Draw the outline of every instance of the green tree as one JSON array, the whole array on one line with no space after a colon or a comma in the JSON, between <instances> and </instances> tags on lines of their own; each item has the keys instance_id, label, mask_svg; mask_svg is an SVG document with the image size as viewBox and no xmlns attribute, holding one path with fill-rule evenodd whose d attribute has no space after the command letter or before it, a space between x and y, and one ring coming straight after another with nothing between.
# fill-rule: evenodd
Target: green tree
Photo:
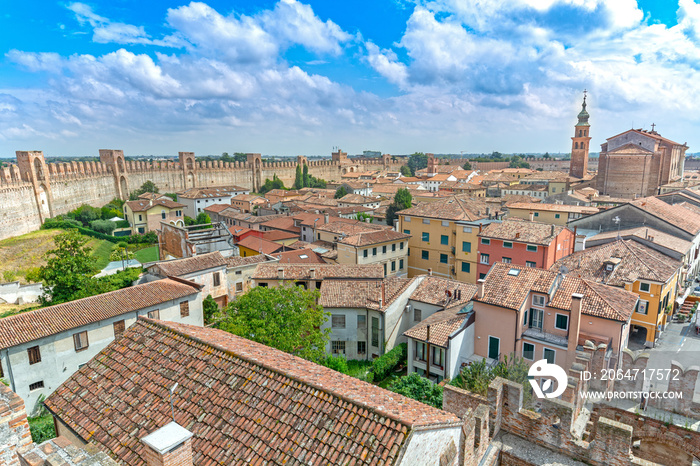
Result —
<instances>
[{"instance_id":1,"label":"green tree","mask_svg":"<svg viewBox=\"0 0 700 466\"><path fill-rule=\"evenodd\" d=\"M506 355L502 361L492 368L486 365L485 360L474 362L463 368L459 374L452 380L451 385L485 396L489 385L497 376L523 385L523 389L524 405L528 405L532 400L532 390L528 380L528 374L529 366L522 358L514 357L509 357Z\"/></svg>"},{"instance_id":2,"label":"green tree","mask_svg":"<svg viewBox=\"0 0 700 466\"><path fill-rule=\"evenodd\" d=\"M393 201L387 209L386 217L386 221L388 225L392 225L396 217L396 213L407 208L411 207L412 203L412 196L407 188L401 188L397 190L397 191Z\"/></svg>"},{"instance_id":3,"label":"green tree","mask_svg":"<svg viewBox=\"0 0 700 466\"><path fill-rule=\"evenodd\" d=\"M88 227L91 222L100 218L101 218L101 209L97 209L92 207L88 205L82 204L75 212L75 218L81 222L82 222L84 226Z\"/></svg>"},{"instance_id":4,"label":"green tree","mask_svg":"<svg viewBox=\"0 0 700 466\"><path fill-rule=\"evenodd\" d=\"M466 161L462 167L465 170L472 170L472 166L470 162L468 161Z\"/></svg>"},{"instance_id":5,"label":"green tree","mask_svg":"<svg viewBox=\"0 0 700 466\"><path fill-rule=\"evenodd\" d=\"M358 212L355 217L356 220L363 222L367 222L368 218L369 220L368 224L369 223L373 223L374 217L371 215L365 212Z\"/></svg>"},{"instance_id":6,"label":"green tree","mask_svg":"<svg viewBox=\"0 0 700 466\"><path fill-rule=\"evenodd\" d=\"M95 220L90 223L90 229L107 235L111 235L116 228L116 223L109 220Z\"/></svg>"},{"instance_id":7,"label":"green tree","mask_svg":"<svg viewBox=\"0 0 700 466\"><path fill-rule=\"evenodd\" d=\"M402 176L406 177L410 177L414 175L411 173L411 169L406 165L402 165L400 168L400 172Z\"/></svg>"},{"instance_id":8,"label":"green tree","mask_svg":"<svg viewBox=\"0 0 700 466\"><path fill-rule=\"evenodd\" d=\"M202 302L204 321L205 325L210 324L214 315L219 311L219 309L217 304L211 295L208 295Z\"/></svg>"},{"instance_id":9,"label":"green tree","mask_svg":"<svg viewBox=\"0 0 700 466\"><path fill-rule=\"evenodd\" d=\"M247 162L247 154L245 153L235 152L233 157L235 162Z\"/></svg>"},{"instance_id":10,"label":"green tree","mask_svg":"<svg viewBox=\"0 0 700 466\"><path fill-rule=\"evenodd\" d=\"M221 161L224 162L229 162L233 161L233 159L227 152L223 152L220 158Z\"/></svg>"},{"instance_id":11,"label":"green tree","mask_svg":"<svg viewBox=\"0 0 700 466\"><path fill-rule=\"evenodd\" d=\"M428 163L428 159L427 155L421 152L417 152L409 156L407 165L411 172L411 176L415 176L415 173L419 170L426 168Z\"/></svg>"},{"instance_id":12,"label":"green tree","mask_svg":"<svg viewBox=\"0 0 700 466\"><path fill-rule=\"evenodd\" d=\"M326 181L322 179L314 177L313 175L309 175L309 187L314 188L326 189L327 185Z\"/></svg>"},{"instance_id":13,"label":"green tree","mask_svg":"<svg viewBox=\"0 0 700 466\"><path fill-rule=\"evenodd\" d=\"M309 169L307 164L303 164L303 173L302 177L303 183L303 187L309 187L310 185L310 180Z\"/></svg>"},{"instance_id":14,"label":"green tree","mask_svg":"<svg viewBox=\"0 0 700 466\"><path fill-rule=\"evenodd\" d=\"M140 195L148 192L151 193L158 193L159 191L157 187L151 180L147 180L141 187L134 191L129 196L130 200L137 200Z\"/></svg>"},{"instance_id":15,"label":"green tree","mask_svg":"<svg viewBox=\"0 0 700 466\"><path fill-rule=\"evenodd\" d=\"M54 237L55 249L49 250L45 255L46 265L41 267L39 276L46 286L45 293L41 297L42 304L55 304L71 300L76 291L84 289L94 272L94 263L91 257L91 248L85 246L89 239L81 235L75 230L70 230Z\"/></svg>"},{"instance_id":16,"label":"green tree","mask_svg":"<svg viewBox=\"0 0 700 466\"><path fill-rule=\"evenodd\" d=\"M547 151L543 156L544 159L550 159L551 157L549 153Z\"/></svg>"},{"instance_id":17,"label":"green tree","mask_svg":"<svg viewBox=\"0 0 700 466\"><path fill-rule=\"evenodd\" d=\"M299 189L303 187L303 180L302 169L301 165L297 164L296 168L295 179L293 186L293 189Z\"/></svg>"},{"instance_id":18,"label":"green tree","mask_svg":"<svg viewBox=\"0 0 700 466\"><path fill-rule=\"evenodd\" d=\"M225 310L215 315L214 320L218 328L243 337L313 361L322 361L325 357L325 346L329 339L330 328L320 329L329 316L317 302L320 293L316 290L306 290L292 284L284 284L278 287L256 287L244 294L239 296L227 306Z\"/></svg>"},{"instance_id":19,"label":"green tree","mask_svg":"<svg viewBox=\"0 0 700 466\"><path fill-rule=\"evenodd\" d=\"M394 381L389 390L437 408L442 409L443 391L443 387L413 372Z\"/></svg>"},{"instance_id":20,"label":"green tree","mask_svg":"<svg viewBox=\"0 0 700 466\"><path fill-rule=\"evenodd\" d=\"M342 186L337 189L334 197L335 199L339 199L343 197L348 194L347 189L343 186Z\"/></svg>"},{"instance_id":21,"label":"green tree","mask_svg":"<svg viewBox=\"0 0 700 466\"><path fill-rule=\"evenodd\" d=\"M266 179L264 185L259 189L260 194L264 194L274 189L286 189L282 180L281 180L273 173L273 180Z\"/></svg>"},{"instance_id":22,"label":"green tree","mask_svg":"<svg viewBox=\"0 0 700 466\"><path fill-rule=\"evenodd\" d=\"M530 165L520 156L514 155L516 156L511 157L510 161L509 168L530 168Z\"/></svg>"}]
</instances>

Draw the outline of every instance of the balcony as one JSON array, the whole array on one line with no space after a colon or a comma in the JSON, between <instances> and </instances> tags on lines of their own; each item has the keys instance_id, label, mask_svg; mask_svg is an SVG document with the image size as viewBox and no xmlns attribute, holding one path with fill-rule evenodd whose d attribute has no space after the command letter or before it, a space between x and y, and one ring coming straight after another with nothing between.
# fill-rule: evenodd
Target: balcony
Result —
<instances>
[{"instance_id":1,"label":"balcony","mask_svg":"<svg viewBox=\"0 0 700 466\"><path fill-rule=\"evenodd\" d=\"M536 340L566 348L568 347L568 338L548 333L536 328L529 328L523 332L523 337L528 337L528 338Z\"/></svg>"}]
</instances>

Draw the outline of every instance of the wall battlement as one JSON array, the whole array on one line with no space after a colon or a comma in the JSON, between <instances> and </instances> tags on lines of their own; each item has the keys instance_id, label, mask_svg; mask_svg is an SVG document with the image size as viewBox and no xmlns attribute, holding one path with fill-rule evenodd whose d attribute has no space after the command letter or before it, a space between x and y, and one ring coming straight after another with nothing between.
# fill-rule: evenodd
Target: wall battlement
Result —
<instances>
[{"instance_id":1,"label":"wall battlement","mask_svg":"<svg viewBox=\"0 0 700 466\"><path fill-rule=\"evenodd\" d=\"M45 220L67 212L85 204L97 207L107 204L114 198L127 199L130 193L147 181L151 181L163 192L177 192L194 187L230 186L235 185L258 191L266 179L272 179L275 175L284 182L285 186L291 187L294 181L298 164L306 162L309 168L309 174L328 181L339 181L344 173L373 170L398 170L402 162L398 157L394 162L388 154L376 159L353 160L344 156L330 160L308 160L302 156L290 161L264 162L260 154L247 154L247 160L236 162L208 161L196 161L194 152L179 152L178 161L143 161L127 160L121 150L101 149L99 153L100 161L81 162L47 163L41 151L16 151L17 163L0 169L0 203L4 208L0 215L0 239L23 234L38 229Z\"/></svg>"}]
</instances>

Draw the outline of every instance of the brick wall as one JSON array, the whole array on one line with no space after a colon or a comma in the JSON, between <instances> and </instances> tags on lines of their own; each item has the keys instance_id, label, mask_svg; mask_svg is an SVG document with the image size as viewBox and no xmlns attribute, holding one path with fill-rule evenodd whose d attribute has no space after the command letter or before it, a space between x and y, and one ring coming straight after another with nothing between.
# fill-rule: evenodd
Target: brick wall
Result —
<instances>
[{"instance_id":1,"label":"brick wall","mask_svg":"<svg viewBox=\"0 0 700 466\"><path fill-rule=\"evenodd\" d=\"M21 398L8 387L0 383L0 465L13 466L20 464L17 455L17 451L32 443L32 439L27 418L24 402Z\"/></svg>"},{"instance_id":2,"label":"brick wall","mask_svg":"<svg viewBox=\"0 0 700 466\"><path fill-rule=\"evenodd\" d=\"M143 450L146 458L146 464L149 466L192 466L193 464L191 440L190 438L181 445L163 455L148 447Z\"/></svg>"}]
</instances>

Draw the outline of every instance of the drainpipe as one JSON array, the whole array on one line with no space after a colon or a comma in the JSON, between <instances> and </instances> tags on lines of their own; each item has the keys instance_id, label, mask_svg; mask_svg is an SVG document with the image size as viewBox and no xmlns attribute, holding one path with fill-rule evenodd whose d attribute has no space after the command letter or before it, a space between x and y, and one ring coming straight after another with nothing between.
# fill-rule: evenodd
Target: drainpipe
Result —
<instances>
[{"instance_id":1,"label":"drainpipe","mask_svg":"<svg viewBox=\"0 0 700 466\"><path fill-rule=\"evenodd\" d=\"M8 375L9 377L12 390L16 393L17 392L16 388L12 369L10 361L9 348L5 350L5 358L7 362Z\"/></svg>"}]
</instances>

